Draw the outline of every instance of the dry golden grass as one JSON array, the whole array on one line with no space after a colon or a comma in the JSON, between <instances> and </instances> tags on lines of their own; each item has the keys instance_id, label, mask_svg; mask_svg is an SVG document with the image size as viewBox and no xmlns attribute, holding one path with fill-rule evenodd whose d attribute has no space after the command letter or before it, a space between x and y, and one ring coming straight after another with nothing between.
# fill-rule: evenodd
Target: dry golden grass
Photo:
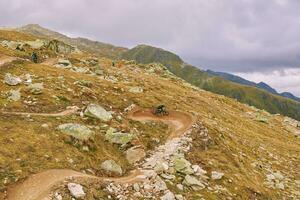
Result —
<instances>
[{"instance_id":1,"label":"dry golden grass","mask_svg":"<svg viewBox=\"0 0 300 200\"><path fill-rule=\"evenodd\" d=\"M167 127L162 124L141 123L127 120L123 110L133 103L141 107L152 107L163 103L169 108L193 113L198 116L208 130L210 139L207 149L203 148L203 143L197 134L193 134L193 146L187 157L195 164L199 164L210 173L213 170L225 172L225 177L221 180L213 182L211 186L220 185L225 186L230 194L236 194L236 199L282 199L296 186L292 182L300 178L299 165L300 141L291 134L282 124L283 116L268 116L268 123L261 123L250 118L246 112L257 112L248 106L223 96L185 86L181 80L174 78L164 78L160 75L147 74L143 66L127 65L122 62L117 63L115 68L111 66L112 60L102 58L98 61L105 74L115 76L119 81L112 82L93 76L40 64L33 64L26 61L9 64L1 67L0 76L1 80L7 72L18 75L29 73L35 75L34 82L43 82L45 88L43 94L34 96L28 93L24 85L12 87L6 85L0 81L0 91L5 92L13 88L21 88L22 94L22 100L16 103L9 102L4 98L0 98L0 109L8 111L41 112L46 113L62 111L66 106L75 105L82 108L89 102L97 103L121 116L123 121L112 120L108 125L129 132L135 129L141 134L137 136L137 142L147 149L154 149L151 136L160 138L161 144L166 139ZM0 115L0 180L7 179L7 183L0 182L1 191L3 192L6 186L30 174L53 168L70 168L78 170L90 168L97 170L102 161L109 158L117 160L126 171L130 168L122 152L117 146L105 142L103 136L105 129L95 130L97 134L94 140L95 151L85 152L70 143L60 134L55 129L60 123L75 122L100 127L105 124L98 121L85 120L78 116L73 116L56 118L40 117L32 117L33 121L29 121L28 117ZM263 184L269 169L281 172L292 181L287 183L285 191L270 189ZM199 193L206 199L225 199L224 194L214 194L206 189L198 192L189 192L184 194L194 200ZM140 86L144 88L144 92L140 94L134 94L127 91L132 86ZM29 96L36 98L37 105L32 106L26 105L22 102ZM89 81L93 84L89 87L81 87L73 83L79 80ZM91 57L85 53L80 55L71 55L72 59L83 59ZM19 34L5 37L19 39L33 39ZM48 123L50 127L46 130L40 127L43 123ZM11 55L18 55L8 53L0 47L0 53ZM74 159L74 164L69 163L68 158ZM60 96L59 101L52 96ZM175 187L169 186L179 193ZM254 168L253 163L259 164Z\"/></svg>"}]
</instances>

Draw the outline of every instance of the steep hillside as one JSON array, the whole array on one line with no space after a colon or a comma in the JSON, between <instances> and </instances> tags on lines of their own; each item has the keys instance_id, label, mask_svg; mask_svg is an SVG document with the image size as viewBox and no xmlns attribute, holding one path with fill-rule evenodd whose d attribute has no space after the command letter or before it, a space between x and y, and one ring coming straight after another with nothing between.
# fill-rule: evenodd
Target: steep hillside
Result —
<instances>
[{"instance_id":1,"label":"steep hillside","mask_svg":"<svg viewBox=\"0 0 300 200\"><path fill-rule=\"evenodd\" d=\"M35 36L53 39L57 39L71 45L77 46L80 50L85 51L98 56L102 57L102 56L114 59L118 57L120 54L126 50L126 48L121 47L117 47L112 45L100 42L78 37L79 38L71 38L66 36L62 34L42 27L36 24L28 24L28 25L18 28L15 30L25 33L31 34Z\"/></svg>"},{"instance_id":2,"label":"steep hillside","mask_svg":"<svg viewBox=\"0 0 300 200\"><path fill-rule=\"evenodd\" d=\"M133 61L113 61L107 58L96 57L86 52L68 52L60 53L43 45L38 48L30 42L38 39L33 36L11 31L1 32L1 39L6 41L4 46L0 45L0 190L0 199L16 200L75 199L93 200L98 199L160 199L164 200L183 199L189 200L200 199L212 200L217 199L256 199L260 200L273 199L300 199L299 186L300 122L278 115L274 115L240 103L233 99L202 90L173 75L162 64L137 64ZM157 116L152 113L152 108L164 103L169 114ZM34 51L43 59L36 63L31 62L26 56ZM16 42L25 44L26 48L15 48L7 42Z\"/></svg>"},{"instance_id":3,"label":"steep hillside","mask_svg":"<svg viewBox=\"0 0 300 200\"><path fill-rule=\"evenodd\" d=\"M166 66L171 72L187 81L188 82L203 89L219 94L234 98L243 103L246 103L261 109L264 109L272 113L278 113L292 117L296 119L300 119L300 103L289 99L280 97L259 89L253 87L237 84L232 82L216 76L212 76L201 70L193 66L186 64L176 55L170 52L157 48L145 45L141 45L129 50L121 55L125 59L131 59L135 60L140 63L148 63L157 62L161 63Z\"/></svg>"}]
</instances>

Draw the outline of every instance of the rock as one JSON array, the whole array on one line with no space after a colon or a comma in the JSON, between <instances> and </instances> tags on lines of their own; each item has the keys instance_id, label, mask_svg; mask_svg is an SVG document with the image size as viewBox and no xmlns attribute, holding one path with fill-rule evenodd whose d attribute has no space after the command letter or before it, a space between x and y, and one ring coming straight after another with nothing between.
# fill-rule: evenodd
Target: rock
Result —
<instances>
[{"instance_id":1,"label":"rock","mask_svg":"<svg viewBox=\"0 0 300 200\"><path fill-rule=\"evenodd\" d=\"M128 133L116 132L115 133L115 129L111 128L109 128L106 133L105 135L105 139L112 143L124 145L128 143L133 139L133 135Z\"/></svg>"},{"instance_id":2,"label":"rock","mask_svg":"<svg viewBox=\"0 0 300 200\"><path fill-rule=\"evenodd\" d=\"M132 147L126 151L126 158L128 161L128 162L132 164L137 162L144 158L146 156L145 152L142 148L136 147Z\"/></svg>"},{"instance_id":3,"label":"rock","mask_svg":"<svg viewBox=\"0 0 300 200\"><path fill-rule=\"evenodd\" d=\"M123 171L122 173L122 168L113 160L108 160L104 161L101 165L101 169L106 170L104 171L115 173L121 175L122 175Z\"/></svg>"},{"instance_id":4,"label":"rock","mask_svg":"<svg viewBox=\"0 0 300 200\"><path fill-rule=\"evenodd\" d=\"M22 82L21 78L20 78L17 76L15 76L9 73L6 73L4 78L4 82L8 85L13 86L15 86L21 83Z\"/></svg>"},{"instance_id":5,"label":"rock","mask_svg":"<svg viewBox=\"0 0 300 200\"><path fill-rule=\"evenodd\" d=\"M42 124L41 127L47 129L49 128L49 125L45 123L46 124Z\"/></svg>"},{"instance_id":6,"label":"rock","mask_svg":"<svg viewBox=\"0 0 300 200\"><path fill-rule=\"evenodd\" d=\"M169 168L168 164L167 163L158 161L155 166L154 169L155 172L159 174L160 174L167 171Z\"/></svg>"},{"instance_id":7,"label":"rock","mask_svg":"<svg viewBox=\"0 0 300 200\"><path fill-rule=\"evenodd\" d=\"M285 188L284 183L280 182L278 183L276 183L275 186L278 190L279 189L284 190Z\"/></svg>"},{"instance_id":8,"label":"rock","mask_svg":"<svg viewBox=\"0 0 300 200\"><path fill-rule=\"evenodd\" d=\"M143 88L139 87L131 87L129 90L129 92L134 93L142 93L143 92Z\"/></svg>"},{"instance_id":9,"label":"rock","mask_svg":"<svg viewBox=\"0 0 300 200\"><path fill-rule=\"evenodd\" d=\"M30 85L32 82L32 76L30 74L26 74L23 76L24 84L26 85Z\"/></svg>"},{"instance_id":10,"label":"rock","mask_svg":"<svg viewBox=\"0 0 300 200\"><path fill-rule=\"evenodd\" d=\"M98 75L103 75L104 73L102 69L97 68L95 71L95 74Z\"/></svg>"},{"instance_id":11,"label":"rock","mask_svg":"<svg viewBox=\"0 0 300 200\"><path fill-rule=\"evenodd\" d=\"M186 199L182 196L184 195L178 194L175 195L176 200L183 200Z\"/></svg>"},{"instance_id":12,"label":"rock","mask_svg":"<svg viewBox=\"0 0 300 200\"><path fill-rule=\"evenodd\" d=\"M77 49L77 48L70 45L66 44L65 43L55 39L50 41L49 41L46 47L50 50L60 54L67 54L75 52L79 52L81 51Z\"/></svg>"},{"instance_id":13,"label":"rock","mask_svg":"<svg viewBox=\"0 0 300 200\"><path fill-rule=\"evenodd\" d=\"M19 101L21 97L20 89L16 90L10 90L8 93L8 100L13 101Z\"/></svg>"},{"instance_id":14,"label":"rock","mask_svg":"<svg viewBox=\"0 0 300 200\"><path fill-rule=\"evenodd\" d=\"M182 157L176 157L173 161L175 170L178 172L185 174L193 174L193 169L191 167L191 163L184 158Z\"/></svg>"},{"instance_id":15,"label":"rock","mask_svg":"<svg viewBox=\"0 0 300 200\"><path fill-rule=\"evenodd\" d=\"M108 112L102 107L98 105L94 104L89 104L85 110L84 113L85 116L93 118L99 119L106 122L112 119L112 116L110 112Z\"/></svg>"},{"instance_id":16,"label":"rock","mask_svg":"<svg viewBox=\"0 0 300 200\"><path fill-rule=\"evenodd\" d=\"M91 85L93 85L91 81L83 80L77 80L79 81L75 81L74 84L77 85L86 87L90 87L89 88L93 86Z\"/></svg>"},{"instance_id":17,"label":"rock","mask_svg":"<svg viewBox=\"0 0 300 200\"><path fill-rule=\"evenodd\" d=\"M89 128L83 125L71 123L65 123L67 124L62 124L58 126L58 130L65 134L70 135L80 140L88 140L92 136L94 132L89 129Z\"/></svg>"},{"instance_id":18,"label":"rock","mask_svg":"<svg viewBox=\"0 0 300 200\"><path fill-rule=\"evenodd\" d=\"M62 68L71 68L72 66L71 62L69 60L63 59L59 59L57 65L56 63L55 67Z\"/></svg>"},{"instance_id":19,"label":"rock","mask_svg":"<svg viewBox=\"0 0 300 200\"><path fill-rule=\"evenodd\" d=\"M175 200L175 195L170 191L169 191L166 193L161 197L159 198L162 200Z\"/></svg>"},{"instance_id":20,"label":"rock","mask_svg":"<svg viewBox=\"0 0 300 200\"><path fill-rule=\"evenodd\" d=\"M184 188L185 187L181 184L177 184L176 187L180 190L182 191Z\"/></svg>"},{"instance_id":21,"label":"rock","mask_svg":"<svg viewBox=\"0 0 300 200\"><path fill-rule=\"evenodd\" d=\"M35 84L30 84L27 88L32 94L36 95L41 94L43 89L44 89L43 84L44 83L33 83Z\"/></svg>"},{"instance_id":22,"label":"rock","mask_svg":"<svg viewBox=\"0 0 300 200\"><path fill-rule=\"evenodd\" d=\"M268 123L268 119L266 117L259 115L257 116L256 116L255 120L259 122L266 123Z\"/></svg>"},{"instance_id":23,"label":"rock","mask_svg":"<svg viewBox=\"0 0 300 200\"><path fill-rule=\"evenodd\" d=\"M202 189L205 188L205 187L201 181L200 181L195 177L190 175L186 175L183 181L183 184L187 186L198 186Z\"/></svg>"},{"instance_id":24,"label":"rock","mask_svg":"<svg viewBox=\"0 0 300 200\"><path fill-rule=\"evenodd\" d=\"M217 180L221 179L224 175L225 174L220 172L214 171L212 171L211 177L213 180Z\"/></svg>"},{"instance_id":25,"label":"rock","mask_svg":"<svg viewBox=\"0 0 300 200\"><path fill-rule=\"evenodd\" d=\"M38 40L32 41L26 41L25 43L29 45L31 48L35 49L39 49L47 44L48 43L44 40L36 39Z\"/></svg>"},{"instance_id":26,"label":"rock","mask_svg":"<svg viewBox=\"0 0 300 200\"><path fill-rule=\"evenodd\" d=\"M74 183L68 183L67 188L68 186L68 190L69 190L71 195L76 198L83 198L85 197L85 193L82 186L78 184Z\"/></svg>"},{"instance_id":27,"label":"rock","mask_svg":"<svg viewBox=\"0 0 300 200\"><path fill-rule=\"evenodd\" d=\"M201 176L205 176L203 175L207 174L207 171L203 169L198 165L193 165L192 168L195 174L196 175Z\"/></svg>"},{"instance_id":28,"label":"rock","mask_svg":"<svg viewBox=\"0 0 300 200\"><path fill-rule=\"evenodd\" d=\"M63 200L61 194L60 194L56 192L54 195L54 200Z\"/></svg>"},{"instance_id":29,"label":"rock","mask_svg":"<svg viewBox=\"0 0 300 200\"><path fill-rule=\"evenodd\" d=\"M89 68L85 67L72 67L72 69L71 70L78 73L89 73L90 72Z\"/></svg>"},{"instance_id":30,"label":"rock","mask_svg":"<svg viewBox=\"0 0 300 200\"><path fill-rule=\"evenodd\" d=\"M275 179L279 180L283 180L284 178L284 176L280 173L282 172L278 171L274 173L273 172L273 177L274 175Z\"/></svg>"},{"instance_id":31,"label":"rock","mask_svg":"<svg viewBox=\"0 0 300 200\"><path fill-rule=\"evenodd\" d=\"M296 127L294 128L300 127L300 122L294 119L288 117L284 117L284 121L283 122L291 126Z\"/></svg>"},{"instance_id":32,"label":"rock","mask_svg":"<svg viewBox=\"0 0 300 200\"><path fill-rule=\"evenodd\" d=\"M177 177L176 176L171 174L172 175L168 174L165 174L163 173L159 175L161 176L161 177L168 180L173 180Z\"/></svg>"},{"instance_id":33,"label":"rock","mask_svg":"<svg viewBox=\"0 0 300 200\"><path fill-rule=\"evenodd\" d=\"M140 190L140 187L138 183L134 183L133 185L133 189L137 192L141 191Z\"/></svg>"}]
</instances>

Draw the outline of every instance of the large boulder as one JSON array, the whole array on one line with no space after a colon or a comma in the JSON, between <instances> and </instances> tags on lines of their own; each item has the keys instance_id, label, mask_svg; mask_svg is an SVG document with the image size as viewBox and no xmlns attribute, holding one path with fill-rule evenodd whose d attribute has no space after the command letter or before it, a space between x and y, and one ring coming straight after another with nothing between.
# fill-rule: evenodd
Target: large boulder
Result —
<instances>
[{"instance_id":1,"label":"large boulder","mask_svg":"<svg viewBox=\"0 0 300 200\"><path fill-rule=\"evenodd\" d=\"M193 174L194 172L192 168L191 167L191 163L189 161L182 157L175 157L173 161L175 170L178 172L185 174Z\"/></svg>"},{"instance_id":2,"label":"large boulder","mask_svg":"<svg viewBox=\"0 0 300 200\"><path fill-rule=\"evenodd\" d=\"M87 127L83 125L71 123L65 123L67 124L62 124L58 126L58 130L63 133L74 137L80 140L87 140L91 138L94 132L92 131Z\"/></svg>"},{"instance_id":3,"label":"large boulder","mask_svg":"<svg viewBox=\"0 0 300 200\"><path fill-rule=\"evenodd\" d=\"M93 118L99 119L106 122L112 119L112 117L111 113L107 111L102 107L96 104L89 104L85 110L84 113L85 116Z\"/></svg>"},{"instance_id":4,"label":"large boulder","mask_svg":"<svg viewBox=\"0 0 300 200\"><path fill-rule=\"evenodd\" d=\"M106 133L105 135L105 139L109 141L111 143L119 144L124 145L128 143L133 139L133 135L128 133L116 132L116 130L112 128L109 128Z\"/></svg>"},{"instance_id":5,"label":"large boulder","mask_svg":"<svg viewBox=\"0 0 300 200\"><path fill-rule=\"evenodd\" d=\"M145 152L142 148L136 147L133 147L129 148L126 152L126 159L127 159L129 163L133 164L139 161L145 157L146 156Z\"/></svg>"},{"instance_id":6,"label":"large boulder","mask_svg":"<svg viewBox=\"0 0 300 200\"><path fill-rule=\"evenodd\" d=\"M48 43L44 40L36 39L38 40L32 41L26 41L25 43L29 45L31 48L35 49L39 49L47 44Z\"/></svg>"},{"instance_id":7,"label":"large boulder","mask_svg":"<svg viewBox=\"0 0 300 200\"><path fill-rule=\"evenodd\" d=\"M15 76L9 73L6 73L4 78L4 82L8 85L13 86L15 86L21 83L22 82L21 78L20 78L17 76Z\"/></svg>"},{"instance_id":8,"label":"large boulder","mask_svg":"<svg viewBox=\"0 0 300 200\"><path fill-rule=\"evenodd\" d=\"M43 83L36 83L28 85L27 89L32 93L32 94L37 95L42 93L44 88Z\"/></svg>"},{"instance_id":9,"label":"large boulder","mask_svg":"<svg viewBox=\"0 0 300 200\"><path fill-rule=\"evenodd\" d=\"M67 186L69 191L71 195L72 196L79 199L82 198L84 198L86 194L85 193L82 186L78 184L74 183L68 183Z\"/></svg>"},{"instance_id":10,"label":"large boulder","mask_svg":"<svg viewBox=\"0 0 300 200\"><path fill-rule=\"evenodd\" d=\"M121 167L113 160L107 160L103 162L102 161L101 168L102 169L110 173L114 173L120 175L122 175L123 172Z\"/></svg>"}]
</instances>

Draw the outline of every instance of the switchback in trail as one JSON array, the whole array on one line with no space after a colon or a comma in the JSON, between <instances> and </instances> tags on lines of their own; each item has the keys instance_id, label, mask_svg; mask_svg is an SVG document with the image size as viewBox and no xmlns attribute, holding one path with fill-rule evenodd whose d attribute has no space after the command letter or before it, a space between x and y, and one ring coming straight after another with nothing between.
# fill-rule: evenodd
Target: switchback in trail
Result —
<instances>
[{"instance_id":1,"label":"switchback in trail","mask_svg":"<svg viewBox=\"0 0 300 200\"><path fill-rule=\"evenodd\" d=\"M148 170L140 169L136 169L129 172L127 176L113 178L105 177L98 177L79 172L73 170L65 169L52 169L40 173L29 176L27 179L12 186L8 190L8 200L42 200L49 199L49 195L51 192L51 190L54 186L67 179L76 178L97 179L101 181L110 181L120 183L130 183L137 182L141 181L146 178L145 174L146 174ZM160 117L153 115L150 110L137 109L137 110L131 112L128 117L134 120L141 121L160 121L168 124L171 131L168 140L179 137L192 127L195 120L190 114L182 112L176 111L171 111L168 116L164 116ZM46 116L50 116L57 115L61 116L73 113L68 110L67 111L55 114L35 114L31 113L31 115Z\"/></svg>"}]
</instances>

